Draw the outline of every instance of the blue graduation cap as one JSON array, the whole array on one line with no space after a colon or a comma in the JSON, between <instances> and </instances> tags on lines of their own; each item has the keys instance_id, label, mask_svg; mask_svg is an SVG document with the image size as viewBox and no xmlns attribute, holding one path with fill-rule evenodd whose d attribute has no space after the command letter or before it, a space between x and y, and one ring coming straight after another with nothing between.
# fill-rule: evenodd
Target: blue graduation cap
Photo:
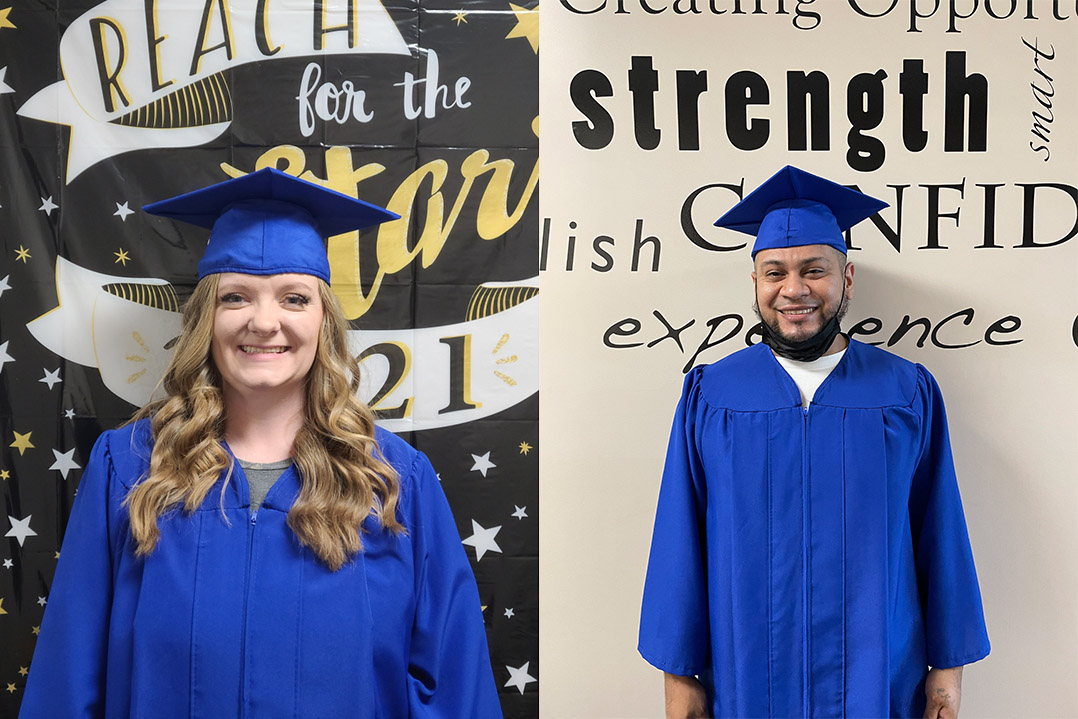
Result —
<instances>
[{"instance_id":1,"label":"blue graduation cap","mask_svg":"<svg viewBox=\"0 0 1078 719\"><path fill-rule=\"evenodd\" d=\"M265 169L144 206L143 211L211 229L208 246L198 265L198 280L212 274L230 272L257 275L288 273L308 274L329 282L330 270L324 239L331 236L361 229L399 218L395 213L271 168Z\"/></svg>"},{"instance_id":2,"label":"blue graduation cap","mask_svg":"<svg viewBox=\"0 0 1078 719\"><path fill-rule=\"evenodd\" d=\"M716 221L714 225L756 236L752 257L762 250L818 244L828 245L845 254L847 250L843 232L889 205L884 202L789 165L777 172Z\"/></svg>"}]
</instances>

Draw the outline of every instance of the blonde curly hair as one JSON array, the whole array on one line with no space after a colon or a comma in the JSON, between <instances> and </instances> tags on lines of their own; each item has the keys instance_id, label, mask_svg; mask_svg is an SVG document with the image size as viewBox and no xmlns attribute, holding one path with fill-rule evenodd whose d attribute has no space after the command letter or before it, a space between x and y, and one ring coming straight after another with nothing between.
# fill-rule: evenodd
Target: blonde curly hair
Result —
<instances>
[{"instance_id":1,"label":"blonde curly hair","mask_svg":"<svg viewBox=\"0 0 1078 719\"><path fill-rule=\"evenodd\" d=\"M306 381L306 401L302 425L294 441L292 456L302 482L299 496L289 512L287 522L297 538L334 572L364 548L360 534L362 522L372 513L383 529L401 534L406 530L396 517L400 486L396 472L382 457L376 441L373 412L358 398L359 368L347 345L347 324L337 298L325 282L318 280L323 312L316 355ZM233 460L222 444L226 410L222 397L221 380L210 354L219 277L216 273L199 281L184 308L182 332L161 384L167 396L144 406L132 419L149 418L154 442L147 476L135 485L125 499L137 556L149 556L161 537L157 522L161 515L179 505L187 514L198 508L225 471L223 493L232 474Z\"/></svg>"}]
</instances>

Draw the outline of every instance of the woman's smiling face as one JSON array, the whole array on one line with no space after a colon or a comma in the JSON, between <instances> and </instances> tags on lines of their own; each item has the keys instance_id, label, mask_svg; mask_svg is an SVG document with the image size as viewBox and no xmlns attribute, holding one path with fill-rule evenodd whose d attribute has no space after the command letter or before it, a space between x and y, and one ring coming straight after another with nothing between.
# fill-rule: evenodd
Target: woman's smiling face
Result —
<instances>
[{"instance_id":1,"label":"woman's smiling face","mask_svg":"<svg viewBox=\"0 0 1078 719\"><path fill-rule=\"evenodd\" d=\"M260 391L276 392L293 390L302 391L316 354L323 312L317 277L301 274L283 274L262 276L232 273L221 273L216 302L211 353L225 389L241 396Z\"/></svg>"}]
</instances>

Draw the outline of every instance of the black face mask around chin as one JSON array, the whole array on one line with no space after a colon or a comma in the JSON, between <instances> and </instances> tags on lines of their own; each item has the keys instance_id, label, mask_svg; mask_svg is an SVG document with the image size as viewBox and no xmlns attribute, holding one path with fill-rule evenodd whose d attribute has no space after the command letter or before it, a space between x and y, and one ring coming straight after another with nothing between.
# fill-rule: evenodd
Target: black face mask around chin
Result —
<instances>
[{"instance_id":1,"label":"black face mask around chin","mask_svg":"<svg viewBox=\"0 0 1078 719\"><path fill-rule=\"evenodd\" d=\"M798 342L789 342L774 332L766 322L761 322L761 327L763 338L763 343L770 347L777 355L792 360L804 362L813 361L824 355L829 348L840 331L840 317L844 314L841 310L836 312L828 322L813 336Z\"/></svg>"}]
</instances>

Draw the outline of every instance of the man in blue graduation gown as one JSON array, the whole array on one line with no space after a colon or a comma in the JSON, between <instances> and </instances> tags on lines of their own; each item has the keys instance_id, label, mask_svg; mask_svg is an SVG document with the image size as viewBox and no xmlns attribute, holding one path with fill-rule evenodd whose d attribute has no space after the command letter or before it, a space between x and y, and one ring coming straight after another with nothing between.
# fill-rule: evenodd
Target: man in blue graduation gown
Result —
<instances>
[{"instance_id":1,"label":"man in blue graduation gown","mask_svg":"<svg viewBox=\"0 0 1078 719\"><path fill-rule=\"evenodd\" d=\"M925 368L841 335L838 327L853 292L854 266L847 262L843 231L886 206L877 200L792 167L785 167L715 223L757 236L752 277L764 341L688 374L674 420L660 493L642 608L639 649L644 659L666 673L667 717L957 717L962 666L986 657L989 647L975 571L951 456L943 400L936 382Z\"/></svg>"}]
</instances>

